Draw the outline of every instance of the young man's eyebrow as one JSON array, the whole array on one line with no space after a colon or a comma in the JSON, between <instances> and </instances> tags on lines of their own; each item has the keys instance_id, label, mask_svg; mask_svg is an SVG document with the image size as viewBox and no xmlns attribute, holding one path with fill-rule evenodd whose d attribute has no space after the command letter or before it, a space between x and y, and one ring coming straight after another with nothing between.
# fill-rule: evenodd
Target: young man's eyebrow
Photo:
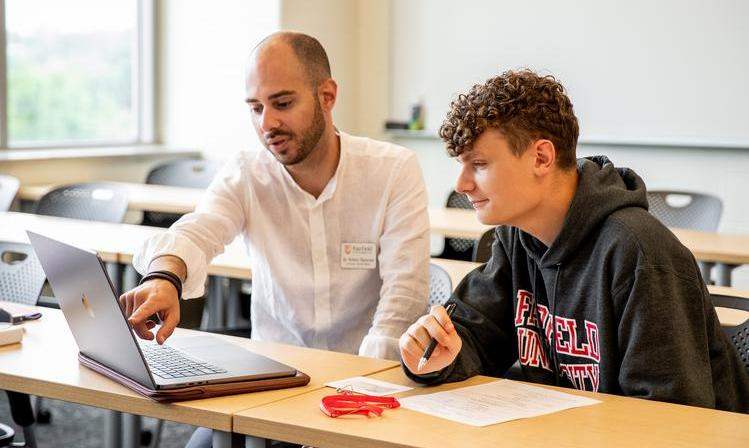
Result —
<instances>
[{"instance_id":1,"label":"young man's eyebrow","mask_svg":"<svg viewBox=\"0 0 749 448\"><path fill-rule=\"evenodd\" d=\"M476 156L473 150L466 150L455 158L461 163L469 161L475 158Z\"/></svg>"},{"instance_id":2,"label":"young man's eyebrow","mask_svg":"<svg viewBox=\"0 0 749 448\"><path fill-rule=\"evenodd\" d=\"M270 95L268 97L269 100L273 100L284 96L296 94L296 91L292 90L284 90L277 92ZM257 102L261 101L256 98L247 98L244 102L251 103Z\"/></svg>"}]
</instances>

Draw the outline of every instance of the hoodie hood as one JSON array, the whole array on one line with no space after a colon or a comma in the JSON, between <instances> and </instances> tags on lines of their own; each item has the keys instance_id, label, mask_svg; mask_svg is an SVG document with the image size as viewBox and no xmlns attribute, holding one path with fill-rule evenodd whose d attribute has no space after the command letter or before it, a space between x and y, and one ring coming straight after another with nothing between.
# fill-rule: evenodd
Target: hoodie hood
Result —
<instances>
[{"instance_id":1,"label":"hoodie hood","mask_svg":"<svg viewBox=\"0 0 749 448\"><path fill-rule=\"evenodd\" d=\"M561 232L548 250L542 251L543 244L533 236L521 231L520 240L526 250L541 267L552 267L561 263L611 214L621 209L631 207L639 207L647 210L648 206L645 183L634 171L628 168L616 168L606 156L592 156L578 159L577 166L579 177L577 189L565 218Z\"/></svg>"}]
</instances>

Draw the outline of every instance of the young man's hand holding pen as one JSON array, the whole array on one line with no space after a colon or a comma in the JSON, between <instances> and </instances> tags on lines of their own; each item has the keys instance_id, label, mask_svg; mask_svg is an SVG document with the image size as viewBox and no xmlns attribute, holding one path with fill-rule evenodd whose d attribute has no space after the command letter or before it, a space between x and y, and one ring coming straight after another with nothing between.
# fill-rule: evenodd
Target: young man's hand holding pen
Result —
<instances>
[{"instance_id":1,"label":"young man's hand holding pen","mask_svg":"<svg viewBox=\"0 0 749 448\"><path fill-rule=\"evenodd\" d=\"M438 305L431 308L430 313L420 318L408 328L399 341L401 357L406 367L414 374L421 375L441 370L451 364L461 350L462 342L454 327L446 309ZM431 340L436 341L433 351L429 354L428 350ZM418 368L421 361L421 369Z\"/></svg>"}]
</instances>

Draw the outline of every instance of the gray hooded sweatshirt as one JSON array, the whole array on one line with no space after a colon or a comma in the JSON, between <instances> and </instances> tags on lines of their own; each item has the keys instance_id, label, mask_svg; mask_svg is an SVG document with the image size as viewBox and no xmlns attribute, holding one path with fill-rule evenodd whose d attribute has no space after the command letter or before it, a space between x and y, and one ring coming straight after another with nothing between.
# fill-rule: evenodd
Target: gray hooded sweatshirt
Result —
<instances>
[{"instance_id":1,"label":"gray hooded sweatshirt","mask_svg":"<svg viewBox=\"0 0 749 448\"><path fill-rule=\"evenodd\" d=\"M452 319L464 344L454 363L442 371L420 377L405 371L415 381L429 384L450 381L459 381L478 374L500 377L518 360L524 380L588 390L749 413L749 376L728 339L724 336L695 259L676 237L649 213L644 181L630 169L616 167L604 156L578 159L579 184L561 231L549 248L531 235L513 227L498 227L490 261L467 275L449 300L457 305Z\"/></svg>"}]
</instances>

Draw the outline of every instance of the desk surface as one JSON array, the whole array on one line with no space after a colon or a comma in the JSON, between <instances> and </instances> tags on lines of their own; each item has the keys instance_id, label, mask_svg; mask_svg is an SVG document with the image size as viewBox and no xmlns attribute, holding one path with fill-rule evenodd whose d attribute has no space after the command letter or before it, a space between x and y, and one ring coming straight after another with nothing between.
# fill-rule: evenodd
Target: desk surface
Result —
<instances>
[{"instance_id":1,"label":"desk surface","mask_svg":"<svg viewBox=\"0 0 749 448\"><path fill-rule=\"evenodd\" d=\"M188 213L194 210L204 191L204 189L175 187L134 183L112 182L112 184L124 189L128 195L130 210L178 213ZM472 210L435 208L429 210L432 229L435 233L440 233L452 237L479 238L483 232L491 228L478 222ZM44 185L22 185L19 190L18 195L20 199L36 201L58 185L46 184Z\"/></svg>"},{"instance_id":2,"label":"desk surface","mask_svg":"<svg viewBox=\"0 0 749 448\"><path fill-rule=\"evenodd\" d=\"M26 228L64 241L74 245L96 251L106 261L130 264L135 252L147 238L162 232L164 228L126 224L104 223L12 212L0 212L0 241L7 241L29 243L25 232ZM241 279L251 279L250 259L239 237L226 247L224 252L213 260L207 272L212 275ZM439 259L432 259L433 262L445 268L450 273L454 287L466 273L476 267L478 263Z\"/></svg>"},{"instance_id":3,"label":"desk surface","mask_svg":"<svg viewBox=\"0 0 749 448\"><path fill-rule=\"evenodd\" d=\"M136 183L112 182L110 183L121 188L127 192L130 210L144 211L142 210L183 214L193 211L204 191L203 189L176 187ZM24 200L37 201L46 193L59 185L46 184L42 185L23 185L19 188L18 197Z\"/></svg>"},{"instance_id":4,"label":"desk surface","mask_svg":"<svg viewBox=\"0 0 749 448\"><path fill-rule=\"evenodd\" d=\"M212 335L225 338L252 351L291 365L308 374L312 379L307 386L295 388L253 393L168 404L161 404L141 396L78 363L77 346L60 311L46 308L36 308L44 314L40 320L24 324L26 331L22 343L0 347L0 388L88 405L227 431L231 431L232 415L238 411L266 404L321 388L324 383L332 380L368 374L392 368L396 362L278 344L253 341L246 339ZM198 333L187 330L178 329L183 334ZM1 302L4 307L20 306Z\"/></svg>"},{"instance_id":5,"label":"desk surface","mask_svg":"<svg viewBox=\"0 0 749 448\"><path fill-rule=\"evenodd\" d=\"M73 245L91 250L96 251L105 262L118 262L118 256L123 247L134 242L128 238L128 230L139 226L131 225L96 222L12 212L0 212L0 241L29 243L25 230L31 230L61 240Z\"/></svg>"},{"instance_id":6,"label":"desk surface","mask_svg":"<svg viewBox=\"0 0 749 448\"><path fill-rule=\"evenodd\" d=\"M596 394L565 389L560 390L601 400L599 404L538 417L513 421L481 428L464 425L402 408L386 411L380 418L329 418L320 411L319 404L323 396L333 393L332 389L325 389L238 413L234 419L234 431L241 433L311 445L320 448L344 446L351 448L376 446L381 447L460 447L535 446L552 443L556 447L605 446L610 447L655 446L703 447L708 446L739 447L749 444L749 416L745 415L604 394ZM399 367L369 377L390 382L407 385L417 388L396 396L430 393L487 382L495 379L484 377L475 377L465 382L428 388L417 385L406 378Z\"/></svg>"},{"instance_id":7,"label":"desk surface","mask_svg":"<svg viewBox=\"0 0 749 448\"><path fill-rule=\"evenodd\" d=\"M749 235L737 235L672 229L681 242L693 252L698 260L732 264L749 264ZM127 190L129 198L129 208L133 210L145 210L175 213L188 213L194 209L203 193L204 189L185 188L133 183L113 183ZM473 210L438 208L429 208L431 232L451 237L477 239L487 230L492 227L480 223ZM54 185L23 185L19 190L19 198L36 201L45 193L54 187Z\"/></svg>"}]
</instances>

